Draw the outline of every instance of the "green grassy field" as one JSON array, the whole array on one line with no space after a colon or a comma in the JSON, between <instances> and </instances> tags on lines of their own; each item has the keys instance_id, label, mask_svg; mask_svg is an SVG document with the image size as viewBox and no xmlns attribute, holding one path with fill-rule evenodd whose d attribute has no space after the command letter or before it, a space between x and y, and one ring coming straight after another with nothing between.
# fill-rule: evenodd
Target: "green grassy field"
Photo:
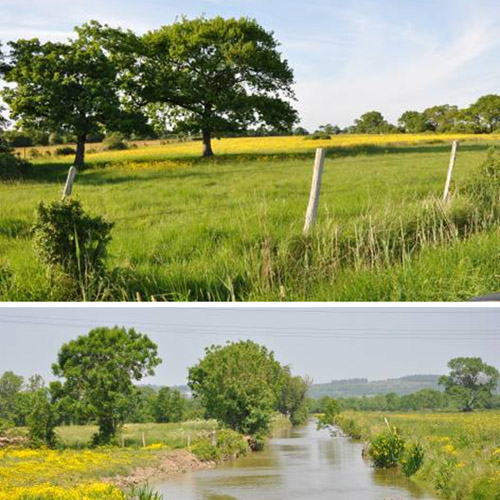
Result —
<instances>
[{"instance_id":1,"label":"green grassy field","mask_svg":"<svg viewBox=\"0 0 500 500\"><path fill-rule=\"evenodd\" d=\"M93 298L101 300L204 300L446 301L462 300L500 289L500 235L498 224L466 235L439 237L440 227L421 237L418 244L398 251L399 240L390 241L391 249L379 248L373 259L368 252L373 231L378 232L377 247L384 247L384 227L397 234L404 218L418 218L423 206L434 205L442 193L449 158L450 144L366 146L330 150L325 165L317 229L307 242L301 236L310 187L314 152L223 154L207 162L191 156L172 157L165 153L163 162L156 148L150 158L141 148L124 153L88 155L89 168L78 174L73 194L91 214L101 214L115 223L107 268L115 269L110 286ZM0 184L0 300L71 300L64 287L50 279L34 254L30 232L38 202L59 199L70 160L36 159L33 178L22 183ZM461 144L455 171L454 186L459 188L482 162L491 143L474 141ZM349 255L337 255L342 246L348 247Z\"/></svg>"},{"instance_id":2,"label":"green grassy field","mask_svg":"<svg viewBox=\"0 0 500 500\"><path fill-rule=\"evenodd\" d=\"M439 494L442 498L454 500L500 500L500 412L496 411L471 413L402 413L358 412L343 412L339 420L341 427L347 431L355 429L363 440L369 440L377 434L387 430L385 419L393 426L397 427L407 441L420 443L424 450L424 461L422 467L412 478Z\"/></svg>"}]
</instances>

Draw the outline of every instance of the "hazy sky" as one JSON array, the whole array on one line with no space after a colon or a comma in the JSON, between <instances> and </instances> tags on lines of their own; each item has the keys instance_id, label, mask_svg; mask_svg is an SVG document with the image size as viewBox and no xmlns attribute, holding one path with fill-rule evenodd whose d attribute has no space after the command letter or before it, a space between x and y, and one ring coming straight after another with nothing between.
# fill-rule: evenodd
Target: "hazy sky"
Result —
<instances>
[{"instance_id":1,"label":"hazy sky","mask_svg":"<svg viewBox=\"0 0 500 500\"><path fill-rule=\"evenodd\" d=\"M204 347L233 340L250 338L274 350L279 362L292 365L294 373L312 376L316 383L342 378L365 377L372 380L414 374L445 374L447 360L457 356L480 356L487 362L500 368L500 308L363 308L277 308L257 307L250 308L220 307L216 308L138 307L71 307L17 308L0 307L0 373L11 370L24 376L40 373L47 381L51 379L50 367L61 344L97 326L127 326L148 334L157 345L163 362L147 382L165 385L185 384L187 369L203 356Z\"/></svg>"},{"instance_id":2,"label":"hazy sky","mask_svg":"<svg viewBox=\"0 0 500 500\"><path fill-rule=\"evenodd\" d=\"M326 122L348 125L365 110L378 109L394 122L405 109L422 109L434 104L453 103L462 106L468 105L482 94L499 92L500 68L498 53L500 42L500 2L496 0L339 0L186 0L82 0L75 2L64 0L0 0L0 38L4 43L11 39L38 37L44 40L63 40L70 36L72 27L92 19L142 32L170 23L183 14L192 17L201 15L246 16L255 18L268 29L273 30L282 44L281 49L295 71L296 79L297 105L306 127L311 128Z\"/></svg>"}]
</instances>

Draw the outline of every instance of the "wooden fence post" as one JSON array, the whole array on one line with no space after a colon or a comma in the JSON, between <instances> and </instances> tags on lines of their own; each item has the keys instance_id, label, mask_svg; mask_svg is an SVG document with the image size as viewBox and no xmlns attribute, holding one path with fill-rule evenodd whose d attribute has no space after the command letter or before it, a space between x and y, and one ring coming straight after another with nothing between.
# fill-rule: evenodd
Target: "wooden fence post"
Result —
<instances>
[{"instance_id":1,"label":"wooden fence post","mask_svg":"<svg viewBox=\"0 0 500 500\"><path fill-rule=\"evenodd\" d=\"M216 435L216 431L214 430L212 431L211 442L212 446L214 446L215 447L217 443Z\"/></svg>"},{"instance_id":2,"label":"wooden fence post","mask_svg":"<svg viewBox=\"0 0 500 500\"><path fill-rule=\"evenodd\" d=\"M306 235L316 222L321 186L323 167L325 156L325 148L318 148L316 151L312 182L310 196L306 214L305 222L303 231Z\"/></svg>"},{"instance_id":3,"label":"wooden fence post","mask_svg":"<svg viewBox=\"0 0 500 500\"><path fill-rule=\"evenodd\" d=\"M77 172L76 168L73 165L69 170L65 186L63 192L62 196L62 200L71 195L73 183Z\"/></svg>"},{"instance_id":4,"label":"wooden fence post","mask_svg":"<svg viewBox=\"0 0 500 500\"><path fill-rule=\"evenodd\" d=\"M144 431L142 431L142 443L144 449L146 447L146 443Z\"/></svg>"},{"instance_id":5,"label":"wooden fence post","mask_svg":"<svg viewBox=\"0 0 500 500\"><path fill-rule=\"evenodd\" d=\"M449 196L449 194L451 183L453 171L456 159L458 146L458 141L453 141L451 154L445 186L443 196L443 202L446 202Z\"/></svg>"}]
</instances>

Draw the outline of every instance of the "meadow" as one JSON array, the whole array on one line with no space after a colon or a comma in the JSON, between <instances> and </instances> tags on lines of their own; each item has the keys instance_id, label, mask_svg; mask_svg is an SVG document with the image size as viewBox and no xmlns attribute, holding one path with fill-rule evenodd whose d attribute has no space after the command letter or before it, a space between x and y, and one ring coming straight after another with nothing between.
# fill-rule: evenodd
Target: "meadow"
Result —
<instances>
[{"instance_id":1,"label":"meadow","mask_svg":"<svg viewBox=\"0 0 500 500\"><path fill-rule=\"evenodd\" d=\"M348 432L355 431L362 439L367 441L375 435L387 430L386 418L390 425L399 429L407 442L417 442L422 445L425 455L424 462L421 468L412 479L430 488L442 498L457 500L498 500L500 496L500 412L494 411L471 413L413 413L343 412L339 420L340 426Z\"/></svg>"},{"instance_id":2,"label":"meadow","mask_svg":"<svg viewBox=\"0 0 500 500\"><path fill-rule=\"evenodd\" d=\"M73 194L91 214L100 214L115 223L108 262L111 277L102 287L85 298L89 300L202 300L449 301L464 300L499 289L500 235L497 223L484 223L484 213L469 200L462 200L456 192L470 180L484 160L490 147L500 142L500 136L428 135L336 135L329 140L309 140L299 137L246 138L214 140L215 158L200 159L200 142L141 142L124 151L102 151L101 145L89 145L88 167L78 174ZM34 172L28 181L0 184L0 300L74 300L37 260L29 234L37 204L59 199L72 157L54 156L54 148L37 148L37 153L20 151L33 161ZM309 239L301 236L310 188L314 151L318 146L327 148L317 227ZM443 206L439 200L442 194L453 138L462 140L455 169L451 204Z\"/></svg>"},{"instance_id":3,"label":"meadow","mask_svg":"<svg viewBox=\"0 0 500 500\"><path fill-rule=\"evenodd\" d=\"M153 467L164 453L175 449L186 448L206 439L217 426L216 421L194 421L175 424L126 424L123 431L123 447L115 446L88 449L91 437L96 428L92 426L68 426L56 428L59 441L59 449L18 449L12 448L0 449L0 500L23 500L27 499L50 500L125 500L124 491L109 482L109 478L126 475L138 467ZM146 446L143 448L143 435Z\"/></svg>"}]
</instances>

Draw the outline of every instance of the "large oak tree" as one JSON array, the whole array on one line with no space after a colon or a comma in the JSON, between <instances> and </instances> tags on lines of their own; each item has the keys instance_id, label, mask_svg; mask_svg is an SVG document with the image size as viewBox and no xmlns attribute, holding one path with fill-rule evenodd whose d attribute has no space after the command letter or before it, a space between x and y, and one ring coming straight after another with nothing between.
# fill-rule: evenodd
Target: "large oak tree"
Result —
<instances>
[{"instance_id":1,"label":"large oak tree","mask_svg":"<svg viewBox=\"0 0 500 500\"><path fill-rule=\"evenodd\" d=\"M3 66L4 79L14 85L4 89L2 95L18 125L28 129L40 129L73 135L77 144L75 159L75 166L80 167L84 164L85 146L88 135L103 130L130 130L143 124L142 116L134 109L124 106L120 85L119 72L120 66L116 61L113 53L102 42L102 32L117 34L118 30L112 31L94 21L75 28L77 37L64 43L52 42L42 43L37 39L26 40L22 39L9 43L10 49L7 60L7 64Z\"/></svg>"},{"instance_id":2,"label":"large oak tree","mask_svg":"<svg viewBox=\"0 0 500 500\"><path fill-rule=\"evenodd\" d=\"M203 156L213 155L211 140L214 135L229 132L245 131L252 127L266 126L279 130L290 130L299 117L290 103L294 98L292 87L294 80L292 71L278 50L278 43L272 32L268 32L255 21L247 18L227 19L220 17L209 19L203 17L193 20L183 19L173 24L145 34L141 40L139 52L136 57L135 72L129 71L131 88L136 92L144 103L157 103L165 119L178 131L201 134L203 138Z\"/></svg>"}]
</instances>

